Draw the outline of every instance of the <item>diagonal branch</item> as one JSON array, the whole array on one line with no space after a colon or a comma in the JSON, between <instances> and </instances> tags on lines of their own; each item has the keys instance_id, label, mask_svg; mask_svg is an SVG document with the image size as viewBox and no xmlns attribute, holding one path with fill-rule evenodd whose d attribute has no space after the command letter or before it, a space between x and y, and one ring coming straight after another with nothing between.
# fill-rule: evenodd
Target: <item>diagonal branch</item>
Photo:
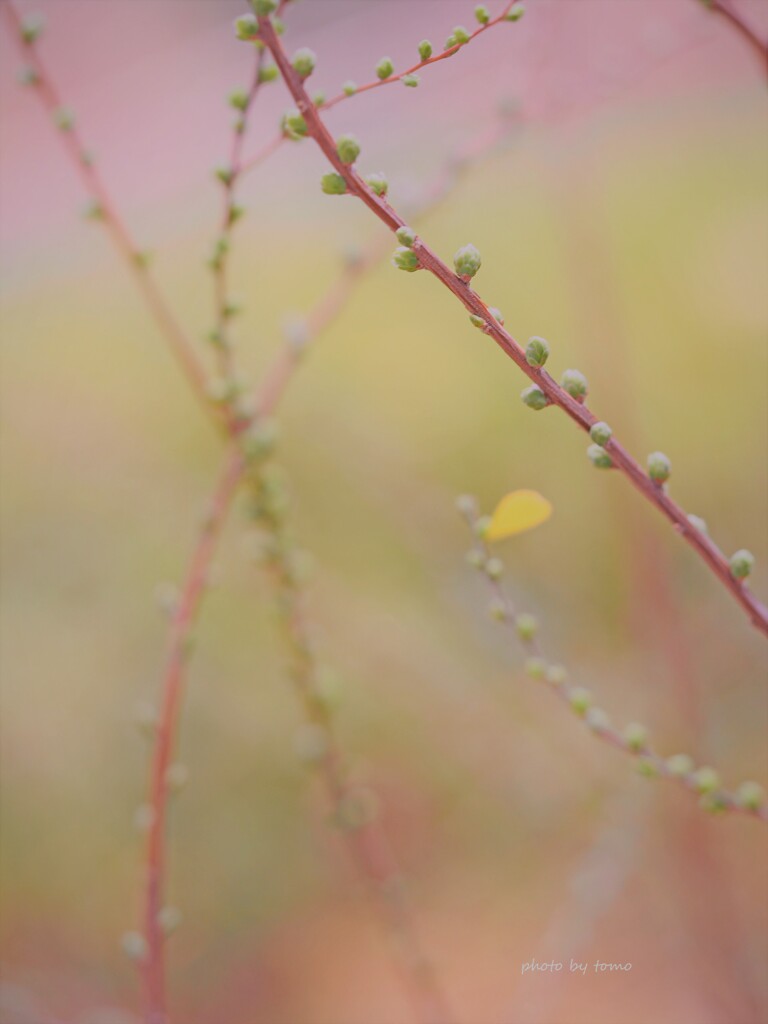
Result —
<instances>
[{"instance_id":1,"label":"diagonal branch","mask_svg":"<svg viewBox=\"0 0 768 1024\"><path fill-rule=\"evenodd\" d=\"M728 560L703 531L691 523L683 509L655 482L651 480L631 454L612 437L605 446L614 465L635 488L668 519L741 606L758 629L768 636L768 610L743 583L732 574ZM413 245L420 267L430 272L460 301L470 314L480 318L485 324L484 330L517 365L544 393L549 403L558 407L586 432L600 419L584 404L576 400L543 369L529 365L524 350L491 314L486 304L465 280L447 266L426 243L417 237ZM306 122L307 130L344 182L348 191L359 198L393 233L406 224L403 218L363 180L354 167L343 162L337 152L336 144L306 90L301 77L294 69L269 18L259 15L259 36L270 50L284 80Z\"/></svg>"},{"instance_id":2,"label":"diagonal branch","mask_svg":"<svg viewBox=\"0 0 768 1024\"><path fill-rule=\"evenodd\" d=\"M7 0L2 6L11 34L18 43L28 64L30 75L29 84L35 88L44 106L54 121L58 121L63 144L93 203L92 214L104 222L114 246L128 267L144 300L181 369L199 400L219 417L219 412L208 400L205 368L196 355L194 346L174 314L150 272L146 258L134 241L117 210L109 193L94 165L80 133L63 106L57 89L38 53L34 37L25 39L25 24L12 0Z\"/></svg>"},{"instance_id":3,"label":"diagonal branch","mask_svg":"<svg viewBox=\"0 0 768 1024\"><path fill-rule=\"evenodd\" d=\"M768 40L760 36L756 29L745 19L732 0L700 0L711 10L725 19L740 33L759 58L765 75L768 76Z\"/></svg>"}]
</instances>

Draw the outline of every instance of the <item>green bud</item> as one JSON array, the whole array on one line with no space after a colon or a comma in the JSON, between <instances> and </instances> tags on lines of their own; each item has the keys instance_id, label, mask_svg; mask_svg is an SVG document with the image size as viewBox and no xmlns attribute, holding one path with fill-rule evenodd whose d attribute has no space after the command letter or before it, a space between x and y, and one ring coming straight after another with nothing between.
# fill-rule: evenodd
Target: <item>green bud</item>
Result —
<instances>
[{"instance_id":1,"label":"green bud","mask_svg":"<svg viewBox=\"0 0 768 1024\"><path fill-rule=\"evenodd\" d=\"M551 685L557 687L563 686L567 680L567 672L563 665L553 665L548 668L546 676L546 681Z\"/></svg>"},{"instance_id":2,"label":"green bud","mask_svg":"<svg viewBox=\"0 0 768 1024\"><path fill-rule=\"evenodd\" d=\"M669 478L671 471L671 463L667 456L661 452L654 452L649 455L647 460L648 472L651 479L658 483L663 483Z\"/></svg>"},{"instance_id":3,"label":"green bud","mask_svg":"<svg viewBox=\"0 0 768 1024\"><path fill-rule=\"evenodd\" d=\"M263 65L260 69L258 75L258 81L261 83L268 83L277 79L279 74L278 69L275 65L271 64L269 65Z\"/></svg>"},{"instance_id":4,"label":"green bud","mask_svg":"<svg viewBox=\"0 0 768 1024\"><path fill-rule=\"evenodd\" d=\"M481 329L485 328L487 325L487 321L482 317L475 314L470 314L469 318L471 323L478 328Z\"/></svg>"},{"instance_id":5,"label":"green bud","mask_svg":"<svg viewBox=\"0 0 768 1024\"><path fill-rule=\"evenodd\" d=\"M272 455L278 442L279 432L277 424L274 420L264 420L255 424L244 434L242 444L245 457L252 462L260 462Z\"/></svg>"},{"instance_id":6,"label":"green bud","mask_svg":"<svg viewBox=\"0 0 768 1024\"><path fill-rule=\"evenodd\" d=\"M606 712L600 708L594 707L588 709L585 714L585 721L589 728L598 733L604 732L610 728L610 719Z\"/></svg>"},{"instance_id":7,"label":"green bud","mask_svg":"<svg viewBox=\"0 0 768 1024\"><path fill-rule=\"evenodd\" d=\"M156 707L151 703L147 701L139 701L134 710L133 721L134 725L141 735L148 739L153 738L156 733L158 721L158 713Z\"/></svg>"},{"instance_id":8,"label":"green bud","mask_svg":"<svg viewBox=\"0 0 768 1024\"><path fill-rule=\"evenodd\" d=\"M250 41L258 37L258 23L256 17L251 14L245 14L235 19L234 26L236 37L242 41Z\"/></svg>"},{"instance_id":9,"label":"green bud","mask_svg":"<svg viewBox=\"0 0 768 1024\"><path fill-rule=\"evenodd\" d=\"M566 392L579 401L583 401L588 392L588 387L586 378L580 371L573 369L568 369L563 374L561 378L561 385Z\"/></svg>"},{"instance_id":10,"label":"green bud","mask_svg":"<svg viewBox=\"0 0 768 1024\"><path fill-rule=\"evenodd\" d=\"M463 26L458 26L453 29L452 35L456 42L461 45L468 43L470 39L470 34Z\"/></svg>"},{"instance_id":11,"label":"green bud","mask_svg":"<svg viewBox=\"0 0 768 1024\"><path fill-rule=\"evenodd\" d=\"M538 628L538 621L532 614L526 613L521 613L515 619L515 626L517 633L521 640L526 641L530 641L536 633Z\"/></svg>"},{"instance_id":12,"label":"green bud","mask_svg":"<svg viewBox=\"0 0 768 1024\"><path fill-rule=\"evenodd\" d=\"M550 404L549 400L541 388L536 385L531 385L523 390L520 396L525 405L534 410L539 411L545 408Z\"/></svg>"},{"instance_id":13,"label":"green bud","mask_svg":"<svg viewBox=\"0 0 768 1024\"><path fill-rule=\"evenodd\" d=\"M582 716L586 714L592 703L592 695L587 689L576 687L569 693L569 702L573 710L578 714Z\"/></svg>"},{"instance_id":14,"label":"green bud","mask_svg":"<svg viewBox=\"0 0 768 1024\"><path fill-rule=\"evenodd\" d=\"M324 759L328 752L330 747L328 734L325 728L316 723L305 723L298 731L294 738L294 749L297 759L306 764L316 764Z\"/></svg>"},{"instance_id":15,"label":"green bud","mask_svg":"<svg viewBox=\"0 0 768 1024\"><path fill-rule=\"evenodd\" d=\"M638 723L630 723L625 729L623 735L628 748L637 754L647 746L648 737L646 728L642 725Z\"/></svg>"},{"instance_id":16,"label":"green bud","mask_svg":"<svg viewBox=\"0 0 768 1024\"><path fill-rule=\"evenodd\" d=\"M249 100L248 93L242 90L236 90L229 94L228 101L229 105L235 109L242 111L247 109Z\"/></svg>"},{"instance_id":17,"label":"green bud","mask_svg":"<svg viewBox=\"0 0 768 1024\"><path fill-rule=\"evenodd\" d=\"M488 307L489 311L493 317L500 325L504 325L504 318L501 312L498 308L494 307Z\"/></svg>"},{"instance_id":18,"label":"green bud","mask_svg":"<svg viewBox=\"0 0 768 1024\"><path fill-rule=\"evenodd\" d=\"M667 759L666 764L667 769L670 775L676 778L682 778L692 773L694 766L693 761L687 754L678 754L672 756Z\"/></svg>"},{"instance_id":19,"label":"green bud","mask_svg":"<svg viewBox=\"0 0 768 1024\"><path fill-rule=\"evenodd\" d=\"M309 77L312 73L316 64L316 55L310 48L301 48L294 53L291 62L294 69L302 79Z\"/></svg>"},{"instance_id":20,"label":"green bud","mask_svg":"<svg viewBox=\"0 0 768 1024\"><path fill-rule=\"evenodd\" d=\"M75 121L73 113L67 108L62 107L56 110L53 116L56 127L63 132L68 132L73 129Z\"/></svg>"},{"instance_id":21,"label":"green bud","mask_svg":"<svg viewBox=\"0 0 768 1024\"><path fill-rule=\"evenodd\" d=\"M474 548L467 552L466 559L468 564L473 568L478 569L482 568L485 562L485 555L478 549Z\"/></svg>"},{"instance_id":22,"label":"green bud","mask_svg":"<svg viewBox=\"0 0 768 1024\"><path fill-rule=\"evenodd\" d=\"M139 962L145 959L148 951L146 941L143 935L136 931L130 931L123 934L121 940L121 944L123 951L131 960Z\"/></svg>"},{"instance_id":23,"label":"green bud","mask_svg":"<svg viewBox=\"0 0 768 1024\"><path fill-rule=\"evenodd\" d=\"M422 61L428 60L431 56L433 52L433 48L431 42L427 40L422 40L418 45L418 51Z\"/></svg>"},{"instance_id":24,"label":"green bud","mask_svg":"<svg viewBox=\"0 0 768 1024\"><path fill-rule=\"evenodd\" d=\"M489 613L492 618L498 621L503 621L507 618L508 612L507 606L504 600L500 598L493 598L489 605Z\"/></svg>"},{"instance_id":25,"label":"green bud","mask_svg":"<svg viewBox=\"0 0 768 1024\"><path fill-rule=\"evenodd\" d=\"M540 680L544 678L546 673L546 664L542 658L538 657L533 657L526 660L524 668L527 675L533 679Z\"/></svg>"},{"instance_id":26,"label":"green bud","mask_svg":"<svg viewBox=\"0 0 768 1024\"><path fill-rule=\"evenodd\" d=\"M318 92L312 96L312 102L316 107L321 108L325 104L326 98L326 94L323 92Z\"/></svg>"},{"instance_id":27,"label":"green bud","mask_svg":"<svg viewBox=\"0 0 768 1024\"><path fill-rule=\"evenodd\" d=\"M39 77L34 68L28 66L20 69L17 75L17 80L22 86L31 87L36 86L39 82Z\"/></svg>"},{"instance_id":28,"label":"green bud","mask_svg":"<svg viewBox=\"0 0 768 1024\"><path fill-rule=\"evenodd\" d=\"M657 777L659 774L659 769L656 763L651 759L647 757L640 757L637 763L637 770L640 775L649 778Z\"/></svg>"},{"instance_id":29,"label":"green bud","mask_svg":"<svg viewBox=\"0 0 768 1024\"><path fill-rule=\"evenodd\" d=\"M728 804L726 799L723 794L715 792L716 793L707 793L702 795L699 801L699 806L705 811L712 814L716 814L724 812L727 808Z\"/></svg>"},{"instance_id":30,"label":"green bud","mask_svg":"<svg viewBox=\"0 0 768 1024\"><path fill-rule=\"evenodd\" d=\"M416 74L410 73L403 76L401 80L403 84L407 87L416 88L420 83L420 77Z\"/></svg>"},{"instance_id":31,"label":"green bud","mask_svg":"<svg viewBox=\"0 0 768 1024\"><path fill-rule=\"evenodd\" d=\"M765 804L766 798L765 790L757 783L753 781L746 781L740 784L736 792L736 801L740 807L752 811L757 811Z\"/></svg>"},{"instance_id":32,"label":"green bud","mask_svg":"<svg viewBox=\"0 0 768 1024\"><path fill-rule=\"evenodd\" d=\"M28 45L35 43L40 36L43 30L45 22L41 15L29 15L22 20L20 28L21 37L24 43Z\"/></svg>"},{"instance_id":33,"label":"green bud","mask_svg":"<svg viewBox=\"0 0 768 1024\"><path fill-rule=\"evenodd\" d=\"M478 5L474 11L475 17L478 23L485 26L490 20L490 15L487 9L484 5Z\"/></svg>"},{"instance_id":34,"label":"green bud","mask_svg":"<svg viewBox=\"0 0 768 1024\"><path fill-rule=\"evenodd\" d=\"M590 444L587 449L587 454L594 467L602 469L609 469L613 467L613 462L610 455L598 444Z\"/></svg>"},{"instance_id":35,"label":"green bud","mask_svg":"<svg viewBox=\"0 0 768 1024\"><path fill-rule=\"evenodd\" d=\"M83 211L83 215L85 219L94 220L104 220L104 210L100 203L96 200L91 200L86 205Z\"/></svg>"},{"instance_id":36,"label":"green bud","mask_svg":"<svg viewBox=\"0 0 768 1024\"><path fill-rule=\"evenodd\" d=\"M720 779L719 775L713 768L704 766L698 769L694 774L693 779L696 790L701 794L710 793L720 787Z\"/></svg>"},{"instance_id":37,"label":"green bud","mask_svg":"<svg viewBox=\"0 0 768 1024\"><path fill-rule=\"evenodd\" d=\"M476 500L472 495L466 494L462 494L457 497L455 503L456 509L459 514L467 519L475 516L477 509L477 504Z\"/></svg>"},{"instance_id":38,"label":"green bud","mask_svg":"<svg viewBox=\"0 0 768 1024\"><path fill-rule=\"evenodd\" d=\"M705 535L708 535L708 529L706 521L702 518L693 514L689 514L687 518L691 525L697 530Z\"/></svg>"},{"instance_id":39,"label":"green bud","mask_svg":"<svg viewBox=\"0 0 768 1024\"><path fill-rule=\"evenodd\" d=\"M530 366L538 368L543 367L548 360L550 352L548 344L545 339L534 336L529 341L525 349L526 360Z\"/></svg>"},{"instance_id":40,"label":"green bud","mask_svg":"<svg viewBox=\"0 0 768 1024\"><path fill-rule=\"evenodd\" d=\"M487 515L478 518L475 523L474 528L475 535L481 538L483 538L491 521L491 517Z\"/></svg>"},{"instance_id":41,"label":"green bud","mask_svg":"<svg viewBox=\"0 0 768 1024\"><path fill-rule=\"evenodd\" d=\"M608 424L600 420L592 425L589 432L592 441L601 447L604 447L612 437L612 430Z\"/></svg>"},{"instance_id":42,"label":"green bud","mask_svg":"<svg viewBox=\"0 0 768 1024\"><path fill-rule=\"evenodd\" d=\"M278 8L277 0L251 0L252 5L256 14L262 16L267 16L273 13Z\"/></svg>"},{"instance_id":43,"label":"green bud","mask_svg":"<svg viewBox=\"0 0 768 1024\"><path fill-rule=\"evenodd\" d=\"M745 579L750 575L753 569L755 560L751 552L746 549L741 549L731 556L729 564L732 575L738 579Z\"/></svg>"},{"instance_id":44,"label":"green bud","mask_svg":"<svg viewBox=\"0 0 768 1024\"><path fill-rule=\"evenodd\" d=\"M388 191L388 183L384 173L376 172L366 176L364 180L376 195L381 196L385 196Z\"/></svg>"},{"instance_id":45,"label":"green bud","mask_svg":"<svg viewBox=\"0 0 768 1024\"><path fill-rule=\"evenodd\" d=\"M304 138L308 133L307 126L304 118L297 108L287 110L282 119L281 126L285 136L294 141Z\"/></svg>"},{"instance_id":46,"label":"green bud","mask_svg":"<svg viewBox=\"0 0 768 1024\"><path fill-rule=\"evenodd\" d=\"M418 257L413 250L405 246L401 246L394 250L392 258L392 264L397 268L409 272L414 272L421 268Z\"/></svg>"},{"instance_id":47,"label":"green bud","mask_svg":"<svg viewBox=\"0 0 768 1024\"><path fill-rule=\"evenodd\" d=\"M444 45L444 51L450 50L456 47L458 44L455 35L449 36Z\"/></svg>"},{"instance_id":48,"label":"green bud","mask_svg":"<svg viewBox=\"0 0 768 1024\"><path fill-rule=\"evenodd\" d=\"M354 831L368 825L376 818L378 811L378 802L374 793L368 789L360 789L355 792L345 794L338 803L335 815L337 825L345 831Z\"/></svg>"},{"instance_id":49,"label":"green bud","mask_svg":"<svg viewBox=\"0 0 768 1024\"><path fill-rule=\"evenodd\" d=\"M376 66L376 74L380 80L385 80L393 74L394 69L394 65L389 57L383 57Z\"/></svg>"},{"instance_id":50,"label":"green bud","mask_svg":"<svg viewBox=\"0 0 768 1024\"><path fill-rule=\"evenodd\" d=\"M227 219L230 226L234 224L238 221L245 215L246 211L245 207L234 203L229 206Z\"/></svg>"},{"instance_id":51,"label":"green bud","mask_svg":"<svg viewBox=\"0 0 768 1024\"><path fill-rule=\"evenodd\" d=\"M484 567L484 571L488 578L494 581L498 581L502 578L504 569L502 561L496 557L491 557L486 560Z\"/></svg>"},{"instance_id":52,"label":"green bud","mask_svg":"<svg viewBox=\"0 0 768 1024\"><path fill-rule=\"evenodd\" d=\"M323 192L330 195L344 195L347 191L347 186L343 177L335 172L329 172L321 177L321 187Z\"/></svg>"},{"instance_id":53,"label":"green bud","mask_svg":"<svg viewBox=\"0 0 768 1024\"><path fill-rule=\"evenodd\" d=\"M414 244L417 236L415 232L409 226L401 226L396 232L396 236L401 245L411 248Z\"/></svg>"},{"instance_id":54,"label":"green bud","mask_svg":"<svg viewBox=\"0 0 768 1024\"><path fill-rule=\"evenodd\" d=\"M186 785L189 778L189 771L183 763L177 762L168 766L165 775L165 783L168 790L175 793L181 791Z\"/></svg>"},{"instance_id":55,"label":"green bud","mask_svg":"<svg viewBox=\"0 0 768 1024\"><path fill-rule=\"evenodd\" d=\"M163 934L167 936L176 931L181 924L182 920L182 914L176 907L166 906L159 911L157 918L157 922Z\"/></svg>"},{"instance_id":56,"label":"green bud","mask_svg":"<svg viewBox=\"0 0 768 1024\"><path fill-rule=\"evenodd\" d=\"M523 3L518 4L506 14L504 20L511 22L519 21L523 16L525 12L525 8Z\"/></svg>"},{"instance_id":57,"label":"green bud","mask_svg":"<svg viewBox=\"0 0 768 1024\"><path fill-rule=\"evenodd\" d=\"M480 268L482 261L481 255L475 246L470 243L457 250L453 259L455 271L465 281L474 277Z\"/></svg>"},{"instance_id":58,"label":"green bud","mask_svg":"<svg viewBox=\"0 0 768 1024\"><path fill-rule=\"evenodd\" d=\"M337 141L337 153L340 159L346 164L353 164L359 156L361 149L358 140L352 135L341 135Z\"/></svg>"},{"instance_id":59,"label":"green bud","mask_svg":"<svg viewBox=\"0 0 768 1024\"><path fill-rule=\"evenodd\" d=\"M354 81L348 80L350 81L345 82L342 88L345 95L350 96L354 95L357 91L357 86Z\"/></svg>"},{"instance_id":60,"label":"green bud","mask_svg":"<svg viewBox=\"0 0 768 1024\"><path fill-rule=\"evenodd\" d=\"M225 167L217 167L214 172L216 178L226 186L228 186L232 183L234 175L232 169Z\"/></svg>"}]
</instances>

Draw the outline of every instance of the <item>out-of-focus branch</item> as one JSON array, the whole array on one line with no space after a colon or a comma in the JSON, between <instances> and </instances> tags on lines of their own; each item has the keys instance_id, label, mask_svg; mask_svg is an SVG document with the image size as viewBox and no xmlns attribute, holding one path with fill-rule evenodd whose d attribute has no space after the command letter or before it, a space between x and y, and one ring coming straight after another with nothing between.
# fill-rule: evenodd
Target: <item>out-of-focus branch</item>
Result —
<instances>
[{"instance_id":1,"label":"out-of-focus branch","mask_svg":"<svg viewBox=\"0 0 768 1024\"><path fill-rule=\"evenodd\" d=\"M459 250L454 259L456 270L451 270L421 238L413 237L409 250L414 263L406 269L424 269L437 278L462 304L482 328L531 380L541 394L542 405L556 405L587 433L600 419L585 405L583 393L579 395L559 384L540 366L530 363L522 346L508 333L469 283L480 264L480 254L469 245L468 273L463 272L459 257L463 250ZM385 188L377 181L375 187L362 178L352 165L341 158L338 147L306 90L302 76L293 67L269 17L258 16L260 37L269 49L306 125L306 129L334 168L335 178L328 186L356 196L394 233L407 227L405 220L387 201ZM611 465L624 474L636 489L668 519L746 612L754 625L768 636L768 610L733 571L729 562L701 528L695 524L659 483L643 470L637 461L613 436L604 446Z\"/></svg>"},{"instance_id":2,"label":"out-of-focus branch","mask_svg":"<svg viewBox=\"0 0 768 1024\"><path fill-rule=\"evenodd\" d=\"M205 368L198 358L193 345L157 285L149 269L147 257L134 242L97 170L71 114L62 102L57 89L36 47L39 29L21 17L13 1L7 0L1 5L12 36L20 46L27 65L25 72L27 84L35 90L59 131L65 148L92 201L90 215L104 223L116 249L126 264L157 325L198 399L221 421L221 410L212 405L208 398Z\"/></svg>"},{"instance_id":3,"label":"out-of-focus branch","mask_svg":"<svg viewBox=\"0 0 768 1024\"><path fill-rule=\"evenodd\" d=\"M474 498L464 496L458 500L458 507L475 537L475 545L469 553L469 561L486 577L493 596L490 613L513 633L528 656L525 667L529 677L545 683L560 700L585 721L590 730L602 741L636 758L640 772L650 777L658 776L673 780L699 796L702 808L713 813L728 811L745 814L768 823L768 803L761 786L753 782L744 782L734 794L721 787L719 774L709 767L695 768L691 757L681 754L665 759L651 747L645 727L634 723L621 732L612 725L606 713L600 708L593 706L592 695L587 689L571 685L562 666L549 664L545 658L537 636L538 625L532 616L518 612L503 586L503 564L491 551L484 537L483 524Z\"/></svg>"},{"instance_id":4,"label":"out-of-focus branch","mask_svg":"<svg viewBox=\"0 0 768 1024\"><path fill-rule=\"evenodd\" d=\"M698 0L714 13L719 15L731 24L735 29L746 41L754 51L761 63L764 73L768 78L768 41L760 36L758 32L749 22L738 9L733 0Z\"/></svg>"},{"instance_id":5,"label":"out-of-focus branch","mask_svg":"<svg viewBox=\"0 0 768 1024\"><path fill-rule=\"evenodd\" d=\"M251 516L263 535L262 561L272 581L290 666L289 671L305 722L297 744L299 756L317 772L335 824L340 830L350 855L366 885L377 914L396 941L398 953L397 962L417 1019L424 1024L450 1024L453 1018L420 939L397 863L378 818L375 796L371 791L349 782L347 768L334 734L333 697L324 689L307 613L300 554L292 541L288 523L288 498L278 468L265 464L252 472ZM264 457L272 453L265 443Z\"/></svg>"},{"instance_id":6,"label":"out-of-focus branch","mask_svg":"<svg viewBox=\"0 0 768 1024\"><path fill-rule=\"evenodd\" d=\"M170 783L169 773L182 700L191 632L207 586L209 574L219 537L242 476L245 462L239 450L233 447L229 452L216 487L195 548L178 602L173 611L167 661L161 689L160 713L157 721L148 802L149 811L145 869L144 905L144 949L141 956L146 1024L166 1024L168 1017L166 1008L163 912L166 863L166 817Z\"/></svg>"}]
</instances>

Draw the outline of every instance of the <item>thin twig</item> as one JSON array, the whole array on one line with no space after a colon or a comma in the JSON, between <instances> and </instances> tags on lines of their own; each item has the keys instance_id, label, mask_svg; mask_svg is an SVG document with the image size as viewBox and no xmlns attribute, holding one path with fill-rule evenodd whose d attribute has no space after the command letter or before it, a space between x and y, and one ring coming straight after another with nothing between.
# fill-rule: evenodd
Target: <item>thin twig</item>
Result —
<instances>
[{"instance_id":1,"label":"thin twig","mask_svg":"<svg viewBox=\"0 0 768 1024\"><path fill-rule=\"evenodd\" d=\"M129 269L152 315L198 399L211 411L213 407L208 399L205 368L198 358L193 345L163 296L150 271L145 256L134 242L97 170L75 124L67 124L59 133L75 168L94 203L94 212L105 224L113 243ZM65 110L57 89L33 42L25 42L22 32L24 23L12 0L7 0L2 6L11 34L18 44L33 74L32 84L49 114L54 119ZM214 410L216 417L220 417L219 410Z\"/></svg>"},{"instance_id":2,"label":"thin twig","mask_svg":"<svg viewBox=\"0 0 768 1024\"><path fill-rule=\"evenodd\" d=\"M485 31L503 22L516 0L509 0L502 11L497 17L482 25L469 34L467 42L455 44L436 54L424 59L403 71L383 79L378 78L360 86L355 86L353 91L344 91L329 99L316 104L316 110L326 111L362 93L400 82L407 76L414 74L427 66L452 57ZM284 131L272 139L255 154L245 162L242 169L244 174L255 168L265 161L289 137Z\"/></svg>"},{"instance_id":3,"label":"thin twig","mask_svg":"<svg viewBox=\"0 0 768 1024\"><path fill-rule=\"evenodd\" d=\"M165 824L168 798L168 771L171 761L183 693L190 635L207 584L209 572L219 536L243 473L244 460L238 449L230 452L216 487L192 557L180 598L173 615L153 757L148 801L151 811L147 843L144 909L144 935L146 942L146 954L143 964L144 1003L147 1024L167 1024L165 991L164 942L160 913L163 907L166 860Z\"/></svg>"},{"instance_id":4,"label":"thin twig","mask_svg":"<svg viewBox=\"0 0 768 1024\"><path fill-rule=\"evenodd\" d=\"M684 511L660 486L650 479L630 453L612 437L605 447L615 467L627 477L634 487L670 521L747 613L755 626L768 636L768 611L743 582L733 576L728 561L714 543L690 521ZM551 404L559 407L586 432L600 419L585 405L575 399L543 369L529 365L524 350L491 314L486 304L467 283L443 262L420 238L412 245L421 267L435 276L454 294L469 312L485 321L485 331L534 383L540 387ZM294 69L269 18L259 16L260 37L270 50L284 80L306 122L308 132L344 181L349 192L356 196L394 233L406 223L384 197L378 195L362 178L352 166L344 163L338 155L335 142L306 91L302 79Z\"/></svg>"},{"instance_id":5,"label":"thin twig","mask_svg":"<svg viewBox=\"0 0 768 1024\"><path fill-rule=\"evenodd\" d=\"M234 310L229 292L229 259L233 229L242 211L236 202L236 187L243 171L242 154L249 114L262 85L261 73L264 65L265 51L259 51L256 56L252 79L233 129L228 165L223 169L222 186L222 211L218 236L210 263L214 279L215 323L211 339L217 351L218 370L223 381L228 382L234 379L234 366L232 354L232 342L229 332L229 326Z\"/></svg>"},{"instance_id":6,"label":"thin twig","mask_svg":"<svg viewBox=\"0 0 768 1024\"><path fill-rule=\"evenodd\" d=\"M306 613L306 598L298 557L288 529L288 501L281 481L270 468L261 466L253 474L252 516L265 535L263 561L271 577L290 660L290 675L308 730L301 755L314 767L322 783L334 823L340 829L352 859L365 882L375 910L396 940L400 972L418 1020L425 1024L448 1024L453 1018L417 932L399 868L380 822L372 793L349 782L346 766L335 736L331 702L320 684L319 666Z\"/></svg>"},{"instance_id":7,"label":"thin twig","mask_svg":"<svg viewBox=\"0 0 768 1024\"><path fill-rule=\"evenodd\" d=\"M761 63L764 73L768 78L768 41L760 36L755 28L748 22L735 5L732 0L703 0L705 6L728 21L743 37L755 52Z\"/></svg>"},{"instance_id":8,"label":"thin twig","mask_svg":"<svg viewBox=\"0 0 768 1024\"><path fill-rule=\"evenodd\" d=\"M760 801L740 800L737 795L721 788L709 768L703 776L687 760L665 759L651 747L642 729L637 729L634 735L627 735L614 728L601 709L592 709L590 692L569 684L562 666L550 666L545 659L533 625L521 618L502 582L500 560L492 555L488 544L483 538L476 506L473 500L462 499L460 509L476 539L474 563L487 579L494 598L491 610L494 617L511 631L529 658L526 667L529 675L544 682L560 700L585 719L592 732L604 742L636 758L642 771L647 775L660 776L677 782L693 793L701 795L703 808L712 812L727 811L750 816L768 823L768 805L763 796Z\"/></svg>"}]
</instances>

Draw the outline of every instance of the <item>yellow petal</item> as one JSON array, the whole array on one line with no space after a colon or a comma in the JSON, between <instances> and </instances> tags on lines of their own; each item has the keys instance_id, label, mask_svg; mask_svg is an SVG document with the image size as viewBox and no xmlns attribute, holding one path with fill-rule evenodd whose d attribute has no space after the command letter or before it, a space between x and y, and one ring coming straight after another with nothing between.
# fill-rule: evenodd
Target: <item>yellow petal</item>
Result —
<instances>
[{"instance_id":1,"label":"yellow petal","mask_svg":"<svg viewBox=\"0 0 768 1024\"><path fill-rule=\"evenodd\" d=\"M484 534L486 540L495 541L532 529L544 522L551 516L553 508L550 502L535 490L517 490L506 495L499 503Z\"/></svg>"}]
</instances>

